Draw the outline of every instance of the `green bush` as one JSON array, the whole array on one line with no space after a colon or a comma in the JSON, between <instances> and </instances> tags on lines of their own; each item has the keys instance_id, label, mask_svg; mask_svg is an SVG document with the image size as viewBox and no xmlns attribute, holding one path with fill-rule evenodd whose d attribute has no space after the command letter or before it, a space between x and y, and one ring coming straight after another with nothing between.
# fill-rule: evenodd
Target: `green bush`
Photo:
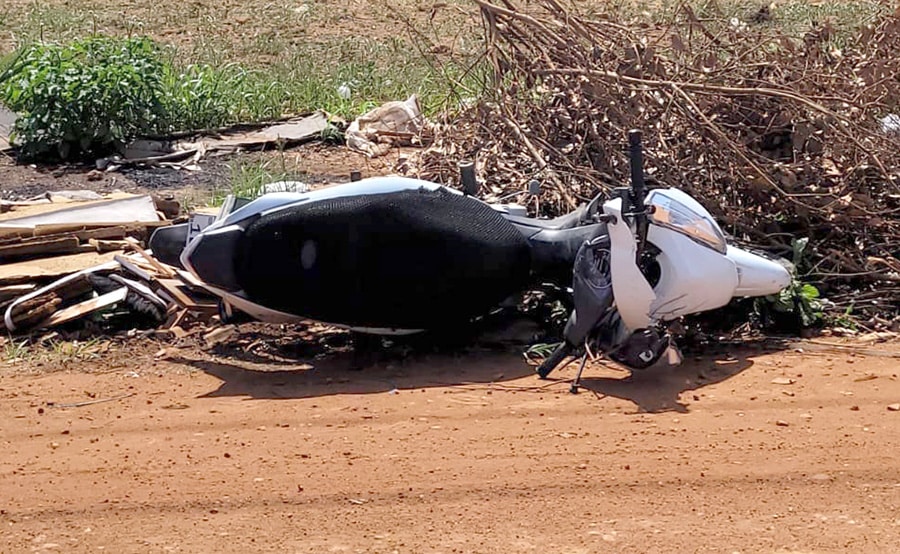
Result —
<instances>
[{"instance_id":1,"label":"green bush","mask_svg":"<svg viewBox=\"0 0 900 554\"><path fill-rule=\"evenodd\" d=\"M66 158L76 154L108 151L139 134L157 131L166 118L166 96L163 81L166 69L159 47L148 38L117 39L95 36L66 45L36 44L25 48L6 72L0 87L0 100L20 115L14 130L14 138L22 147L24 157L56 156Z\"/></svg>"}]
</instances>

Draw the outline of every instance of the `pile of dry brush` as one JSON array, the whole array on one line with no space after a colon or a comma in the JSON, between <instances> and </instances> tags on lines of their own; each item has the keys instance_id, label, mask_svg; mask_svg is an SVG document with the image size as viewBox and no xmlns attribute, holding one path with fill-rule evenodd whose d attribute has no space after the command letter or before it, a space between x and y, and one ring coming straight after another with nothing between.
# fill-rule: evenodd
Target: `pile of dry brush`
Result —
<instances>
[{"instance_id":1,"label":"pile of dry brush","mask_svg":"<svg viewBox=\"0 0 900 554\"><path fill-rule=\"evenodd\" d=\"M446 183L456 183L458 160L474 159L489 198L525 190L533 177L544 184L537 208L543 216L563 213L600 192L627 183L626 130L637 127L644 131L646 170L653 185L679 187L700 200L737 241L790 257L792 239L810 238L802 274L841 310L851 307L889 319L900 307L900 130L889 116L900 112L900 11L858 31L837 48L833 28L826 22L801 37L789 38L770 25L738 21L702 22L685 3L669 27L626 26L608 19L577 16L553 0L528 3L527 11L506 0L500 6L476 0L482 12L494 82L494 94L435 127L434 140L415 165L418 176ZM765 8L756 15L760 21L770 15Z\"/></svg>"}]
</instances>

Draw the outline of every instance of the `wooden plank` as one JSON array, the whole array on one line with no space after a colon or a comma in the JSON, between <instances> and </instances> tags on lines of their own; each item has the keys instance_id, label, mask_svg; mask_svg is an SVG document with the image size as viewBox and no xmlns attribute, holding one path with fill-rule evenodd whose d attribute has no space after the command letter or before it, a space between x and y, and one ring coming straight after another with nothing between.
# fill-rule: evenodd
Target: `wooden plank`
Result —
<instances>
[{"instance_id":1,"label":"wooden plank","mask_svg":"<svg viewBox=\"0 0 900 554\"><path fill-rule=\"evenodd\" d=\"M105 252L125 250L129 245L128 241L120 240L104 240L92 238L87 241L91 247L98 252L102 253Z\"/></svg>"},{"instance_id":2,"label":"wooden plank","mask_svg":"<svg viewBox=\"0 0 900 554\"><path fill-rule=\"evenodd\" d=\"M192 309L198 307L196 303L182 291L178 287L183 286L180 282L170 279L156 279L156 283L166 291L171 296L175 299L178 304L185 308Z\"/></svg>"},{"instance_id":3,"label":"wooden plank","mask_svg":"<svg viewBox=\"0 0 900 554\"><path fill-rule=\"evenodd\" d=\"M128 234L128 227L122 225L91 228L82 225L80 229L74 229L63 232L49 233L43 232L43 233L28 231L29 236L6 238L0 238L0 245L27 243L39 241L70 237L74 236L83 242L92 238L101 239L122 239Z\"/></svg>"},{"instance_id":4,"label":"wooden plank","mask_svg":"<svg viewBox=\"0 0 900 554\"><path fill-rule=\"evenodd\" d=\"M31 292L36 289L36 285L32 284L20 284L16 285L0 286L0 301L4 301L18 297Z\"/></svg>"},{"instance_id":5,"label":"wooden plank","mask_svg":"<svg viewBox=\"0 0 900 554\"><path fill-rule=\"evenodd\" d=\"M177 304L192 311L211 312L218 313L218 306L216 302L212 300L205 302L201 299L190 297L191 293L188 286L175 279L156 279L156 284L169 296L173 298Z\"/></svg>"},{"instance_id":6,"label":"wooden plank","mask_svg":"<svg viewBox=\"0 0 900 554\"><path fill-rule=\"evenodd\" d=\"M36 323L44 320L55 313L62 303L62 299L53 295L48 301L34 306L27 311L12 318L16 331L26 330L31 327Z\"/></svg>"},{"instance_id":7,"label":"wooden plank","mask_svg":"<svg viewBox=\"0 0 900 554\"><path fill-rule=\"evenodd\" d=\"M99 254L92 252L57 256L49 258L38 258L26 261L0 265L0 285L10 285L36 283L46 283L54 281L66 275L88 268L109 263L113 261L114 254Z\"/></svg>"},{"instance_id":8,"label":"wooden plank","mask_svg":"<svg viewBox=\"0 0 900 554\"><path fill-rule=\"evenodd\" d=\"M4 262L12 260L34 257L43 257L58 254L65 254L79 251L79 240L75 237L66 237L63 238L9 245L0 247L0 261Z\"/></svg>"},{"instance_id":9,"label":"wooden plank","mask_svg":"<svg viewBox=\"0 0 900 554\"><path fill-rule=\"evenodd\" d=\"M89 224L81 223L59 224L43 224L35 226L31 232L36 236L43 236L63 233L67 234L74 233L77 235L81 233L89 233L105 229L120 228L124 228L125 231L123 237L130 233L144 233L155 228L169 226L172 222L167 220L152 222L138 222L124 223L120 222L106 223L93 223ZM117 237L107 237L93 236L93 238L119 238ZM90 234L85 238L91 238Z\"/></svg>"},{"instance_id":10,"label":"wooden plank","mask_svg":"<svg viewBox=\"0 0 900 554\"><path fill-rule=\"evenodd\" d=\"M129 243L132 249L133 249L142 257L156 270L162 275L168 278L174 277L175 275L174 271L166 267L153 257L145 250L141 246L137 240L131 237L126 237L124 240Z\"/></svg>"},{"instance_id":11,"label":"wooden plank","mask_svg":"<svg viewBox=\"0 0 900 554\"><path fill-rule=\"evenodd\" d=\"M198 279L191 273L185 270L176 269L176 274L179 279L191 288L194 289L207 290L205 283Z\"/></svg>"},{"instance_id":12,"label":"wooden plank","mask_svg":"<svg viewBox=\"0 0 900 554\"><path fill-rule=\"evenodd\" d=\"M126 270L134 275L147 282L152 282L154 279L152 275L142 269L131 260L124 256L120 255L116 255L113 259L117 262Z\"/></svg>"},{"instance_id":13,"label":"wooden plank","mask_svg":"<svg viewBox=\"0 0 900 554\"><path fill-rule=\"evenodd\" d=\"M128 234L128 228L125 226L115 226L113 227L104 227L93 229L88 229L71 232L82 242L93 239L102 240L122 239Z\"/></svg>"},{"instance_id":14,"label":"wooden plank","mask_svg":"<svg viewBox=\"0 0 900 554\"><path fill-rule=\"evenodd\" d=\"M122 287L111 292L61 310L55 313L49 318L40 324L39 327L48 327L61 324L84 316L115 304L124 300L128 291L128 287Z\"/></svg>"}]
</instances>

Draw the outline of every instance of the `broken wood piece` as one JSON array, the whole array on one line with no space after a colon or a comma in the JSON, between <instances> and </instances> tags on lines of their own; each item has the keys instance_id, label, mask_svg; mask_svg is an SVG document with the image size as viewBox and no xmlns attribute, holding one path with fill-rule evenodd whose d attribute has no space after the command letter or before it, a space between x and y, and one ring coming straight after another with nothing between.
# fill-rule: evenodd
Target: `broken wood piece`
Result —
<instances>
[{"instance_id":1,"label":"broken wood piece","mask_svg":"<svg viewBox=\"0 0 900 554\"><path fill-rule=\"evenodd\" d=\"M130 247L143 257L150 265L162 275L169 278L176 276L173 270L164 266L144 249L137 240L132 237L127 237L124 239L130 246Z\"/></svg>"},{"instance_id":2,"label":"broken wood piece","mask_svg":"<svg viewBox=\"0 0 900 554\"><path fill-rule=\"evenodd\" d=\"M156 279L155 282L160 287L181 306L191 311L211 312L216 313L218 310L217 304L213 302L205 302L191 297L191 292L188 286L175 279Z\"/></svg>"},{"instance_id":3,"label":"broken wood piece","mask_svg":"<svg viewBox=\"0 0 900 554\"><path fill-rule=\"evenodd\" d=\"M61 324L84 316L123 301L127 295L128 287L122 287L111 292L66 308L57 312L40 324L40 327L48 327Z\"/></svg>"},{"instance_id":4,"label":"broken wood piece","mask_svg":"<svg viewBox=\"0 0 900 554\"><path fill-rule=\"evenodd\" d=\"M58 307L72 301L76 301L89 294L93 294L93 289L88 278L88 274L114 270L121 266L114 261L111 261L83 269L57 279L49 284L18 298L4 310L4 323L9 331L15 331L19 329L23 311L29 311L45 303L59 300ZM87 257L89 259L96 259L96 254ZM32 320L28 317L26 323L31 324Z\"/></svg>"},{"instance_id":5,"label":"broken wood piece","mask_svg":"<svg viewBox=\"0 0 900 554\"><path fill-rule=\"evenodd\" d=\"M26 261L0 265L0 285L35 284L43 285L85 269L111 263L110 269L118 268L118 264L113 261L113 254L99 254L92 252L86 253L70 254L47 258L37 258Z\"/></svg>"},{"instance_id":6,"label":"broken wood piece","mask_svg":"<svg viewBox=\"0 0 900 554\"><path fill-rule=\"evenodd\" d=\"M36 307L56 299L63 303L69 302L84 296L92 292L92 288L86 277L81 276L68 280L59 282L45 289L29 298L23 297L23 299L10 308L10 314L14 317L24 312L29 311Z\"/></svg>"},{"instance_id":7,"label":"broken wood piece","mask_svg":"<svg viewBox=\"0 0 900 554\"><path fill-rule=\"evenodd\" d=\"M208 290L205 283L195 277L194 275L187 271L179 269L177 269L176 274L179 279L193 290L209 291Z\"/></svg>"},{"instance_id":8,"label":"broken wood piece","mask_svg":"<svg viewBox=\"0 0 900 554\"><path fill-rule=\"evenodd\" d=\"M80 251L77 237L65 237L62 238L0 246L0 263L17 260L36 257L45 257L60 254L66 254Z\"/></svg>"},{"instance_id":9,"label":"broken wood piece","mask_svg":"<svg viewBox=\"0 0 900 554\"><path fill-rule=\"evenodd\" d=\"M62 299L58 297L54 296L44 302L29 306L28 310L20 313L14 318L16 329L26 329L31 327L46 319L56 313L62 303Z\"/></svg>"},{"instance_id":10,"label":"broken wood piece","mask_svg":"<svg viewBox=\"0 0 900 554\"><path fill-rule=\"evenodd\" d=\"M0 286L0 302L10 299L18 297L33 291L37 286L33 284L21 284L17 285Z\"/></svg>"},{"instance_id":11,"label":"broken wood piece","mask_svg":"<svg viewBox=\"0 0 900 554\"><path fill-rule=\"evenodd\" d=\"M154 229L171 225L171 220L150 222L133 222L95 223L89 224L81 223L47 224L36 225L33 229L26 229L27 233L36 237L49 235L64 234L78 236L80 240L86 240L90 238L98 238L119 239L123 238L129 234L143 236ZM0 235L6 236L7 229L0 229Z\"/></svg>"},{"instance_id":12,"label":"broken wood piece","mask_svg":"<svg viewBox=\"0 0 900 554\"><path fill-rule=\"evenodd\" d=\"M189 311L185 308L180 308L182 309L177 309L171 312L168 319L161 327L161 329L173 329L180 326L181 323L186 316Z\"/></svg>"},{"instance_id":13,"label":"broken wood piece","mask_svg":"<svg viewBox=\"0 0 900 554\"><path fill-rule=\"evenodd\" d=\"M92 238L88 240L88 244L99 253L114 251L125 250L130 244L124 240L105 240Z\"/></svg>"},{"instance_id":14,"label":"broken wood piece","mask_svg":"<svg viewBox=\"0 0 900 554\"><path fill-rule=\"evenodd\" d=\"M134 260L121 255L115 255L114 259L121 267L146 282L150 282L154 280L154 277L135 263Z\"/></svg>"},{"instance_id":15,"label":"broken wood piece","mask_svg":"<svg viewBox=\"0 0 900 554\"><path fill-rule=\"evenodd\" d=\"M203 338L207 346L211 347L221 343L227 340L236 334L236 329L234 325L229 325L217 328L205 334Z\"/></svg>"}]
</instances>

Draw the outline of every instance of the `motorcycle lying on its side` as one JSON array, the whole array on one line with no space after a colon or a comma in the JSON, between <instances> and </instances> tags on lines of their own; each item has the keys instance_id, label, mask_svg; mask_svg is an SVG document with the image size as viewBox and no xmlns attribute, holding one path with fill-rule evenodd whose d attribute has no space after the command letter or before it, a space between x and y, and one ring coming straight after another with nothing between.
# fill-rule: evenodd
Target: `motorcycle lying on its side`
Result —
<instances>
[{"instance_id":1,"label":"motorcycle lying on its side","mask_svg":"<svg viewBox=\"0 0 900 554\"><path fill-rule=\"evenodd\" d=\"M181 264L221 298L224 316L234 308L266 323L314 320L372 334L406 334L463 322L485 314L508 298L548 280L571 290L573 309L566 326L564 341L537 369L543 379L568 355L597 351L632 369L644 369L657 361L671 344L665 324L685 315L725 306L732 298L775 294L790 284L790 273L778 262L729 245L713 217L694 199L676 188L645 190L640 132L629 132L632 183L605 199L601 194L576 211L554 220L529 219L515 204L487 204L468 194L430 182L400 177L371 178L304 193L268 193L216 221L191 240L180 254ZM179 229L158 230L149 243L154 251L165 248ZM475 175L470 171L462 174L465 187L471 190Z\"/></svg>"}]
</instances>

